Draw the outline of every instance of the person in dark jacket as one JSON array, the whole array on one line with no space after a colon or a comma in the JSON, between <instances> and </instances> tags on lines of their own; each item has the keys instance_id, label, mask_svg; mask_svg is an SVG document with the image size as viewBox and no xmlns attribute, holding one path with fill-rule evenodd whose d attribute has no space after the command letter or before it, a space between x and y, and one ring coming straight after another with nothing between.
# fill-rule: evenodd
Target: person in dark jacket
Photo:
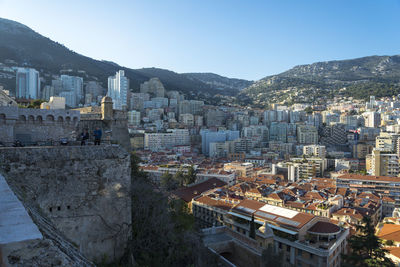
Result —
<instances>
[{"instance_id":1,"label":"person in dark jacket","mask_svg":"<svg viewBox=\"0 0 400 267\"><path fill-rule=\"evenodd\" d=\"M94 132L94 145L100 145L102 134L102 132L100 128L98 126Z\"/></svg>"},{"instance_id":2,"label":"person in dark jacket","mask_svg":"<svg viewBox=\"0 0 400 267\"><path fill-rule=\"evenodd\" d=\"M81 133L81 146L87 145L86 144L86 143L89 138L89 134L87 129L85 129L84 132Z\"/></svg>"}]
</instances>

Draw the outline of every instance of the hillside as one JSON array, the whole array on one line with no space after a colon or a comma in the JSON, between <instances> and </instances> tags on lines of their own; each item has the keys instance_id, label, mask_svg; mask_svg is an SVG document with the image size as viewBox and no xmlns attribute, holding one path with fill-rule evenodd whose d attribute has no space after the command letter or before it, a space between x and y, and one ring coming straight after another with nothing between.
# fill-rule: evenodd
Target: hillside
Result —
<instances>
[{"instance_id":1,"label":"hillside","mask_svg":"<svg viewBox=\"0 0 400 267\"><path fill-rule=\"evenodd\" d=\"M320 62L307 65L300 65L280 74L276 75L268 76L256 82L242 91L240 95L244 102L252 102L262 106L269 103L280 102L284 102L288 103L295 102L323 101L336 95L352 96L356 98L366 98L370 95L383 96L391 96L400 93L400 55L393 56L372 56L347 60L343 60Z\"/></svg>"},{"instance_id":2,"label":"hillside","mask_svg":"<svg viewBox=\"0 0 400 267\"><path fill-rule=\"evenodd\" d=\"M184 75L193 80L199 80L209 85L214 88L218 89L222 91L231 91L237 93L241 90L251 85L253 82L251 81L240 79L229 78L225 77L212 73L184 73Z\"/></svg>"},{"instance_id":3,"label":"hillside","mask_svg":"<svg viewBox=\"0 0 400 267\"><path fill-rule=\"evenodd\" d=\"M164 84L167 90L177 90L185 94L209 96L216 94L225 94L230 95L239 90L222 90L218 87L195 78L189 78L184 74L180 74L167 70L154 68L138 69L132 69L121 66L113 62L95 60L72 51L66 47L43 36L24 25L14 21L0 18L0 63L7 64L4 66L27 66L35 68L41 72L41 76L46 80L44 84L49 83L54 75L59 75L61 70L70 70L71 74L83 76L85 80L99 80L106 86L107 77L114 74L118 69L124 69L127 76L130 80L131 87L134 91L138 91L141 83L148 80L153 77L158 77ZM12 73L0 70L0 84L9 89L14 89L15 85L15 79Z\"/></svg>"}]
</instances>

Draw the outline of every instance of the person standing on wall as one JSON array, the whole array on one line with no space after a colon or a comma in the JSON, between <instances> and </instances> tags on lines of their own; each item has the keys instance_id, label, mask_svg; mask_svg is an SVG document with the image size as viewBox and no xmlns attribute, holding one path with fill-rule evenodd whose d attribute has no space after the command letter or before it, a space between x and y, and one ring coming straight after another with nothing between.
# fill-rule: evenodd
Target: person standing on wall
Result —
<instances>
[{"instance_id":1,"label":"person standing on wall","mask_svg":"<svg viewBox=\"0 0 400 267\"><path fill-rule=\"evenodd\" d=\"M95 137L94 145L100 145L102 134L102 132L100 128L98 127L96 127L96 130L94 132L94 139Z\"/></svg>"},{"instance_id":2,"label":"person standing on wall","mask_svg":"<svg viewBox=\"0 0 400 267\"><path fill-rule=\"evenodd\" d=\"M84 132L81 133L81 146L87 145L86 144L86 143L89 138L89 133L87 129L85 129Z\"/></svg>"}]
</instances>

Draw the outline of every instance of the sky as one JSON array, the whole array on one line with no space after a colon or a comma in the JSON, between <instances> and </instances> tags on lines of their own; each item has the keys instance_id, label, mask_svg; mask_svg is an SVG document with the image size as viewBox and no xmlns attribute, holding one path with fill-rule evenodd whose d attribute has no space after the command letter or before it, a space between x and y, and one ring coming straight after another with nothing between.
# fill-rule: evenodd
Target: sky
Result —
<instances>
[{"instance_id":1,"label":"sky","mask_svg":"<svg viewBox=\"0 0 400 267\"><path fill-rule=\"evenodd\" d=\"M97 59L112 61L129 68L157 67L179 72L211 72L230 77L257 80L269 75L277 74L298 65L322 61L346 59L374 55L391 55L400 54L400 0L277 0L273 1L237 0L90 0L0 0L0 17L17 21L81 54Z\"/></svg>"}]
</instances>

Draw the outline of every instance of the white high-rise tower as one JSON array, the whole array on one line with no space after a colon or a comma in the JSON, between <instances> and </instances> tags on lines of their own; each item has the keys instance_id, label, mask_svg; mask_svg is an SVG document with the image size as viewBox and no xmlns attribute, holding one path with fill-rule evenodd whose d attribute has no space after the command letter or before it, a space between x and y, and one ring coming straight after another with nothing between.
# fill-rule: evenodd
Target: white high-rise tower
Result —
<instances>
[{"instance_id":1,"label":"white high-rise tower","mask_svg":"<svg viewBox=\"0 0 400 267\"><path fill-rule=\"evenodd\" d=\"M128 106L128 96L129 84L129 80L125 75L124 71L123 70L119 70L116 74L115 76L110 76L108 79L108 89L107 96L111 97L113 101L113 108L118 110L122 110Z\"/></svg>"}]
</instances>

